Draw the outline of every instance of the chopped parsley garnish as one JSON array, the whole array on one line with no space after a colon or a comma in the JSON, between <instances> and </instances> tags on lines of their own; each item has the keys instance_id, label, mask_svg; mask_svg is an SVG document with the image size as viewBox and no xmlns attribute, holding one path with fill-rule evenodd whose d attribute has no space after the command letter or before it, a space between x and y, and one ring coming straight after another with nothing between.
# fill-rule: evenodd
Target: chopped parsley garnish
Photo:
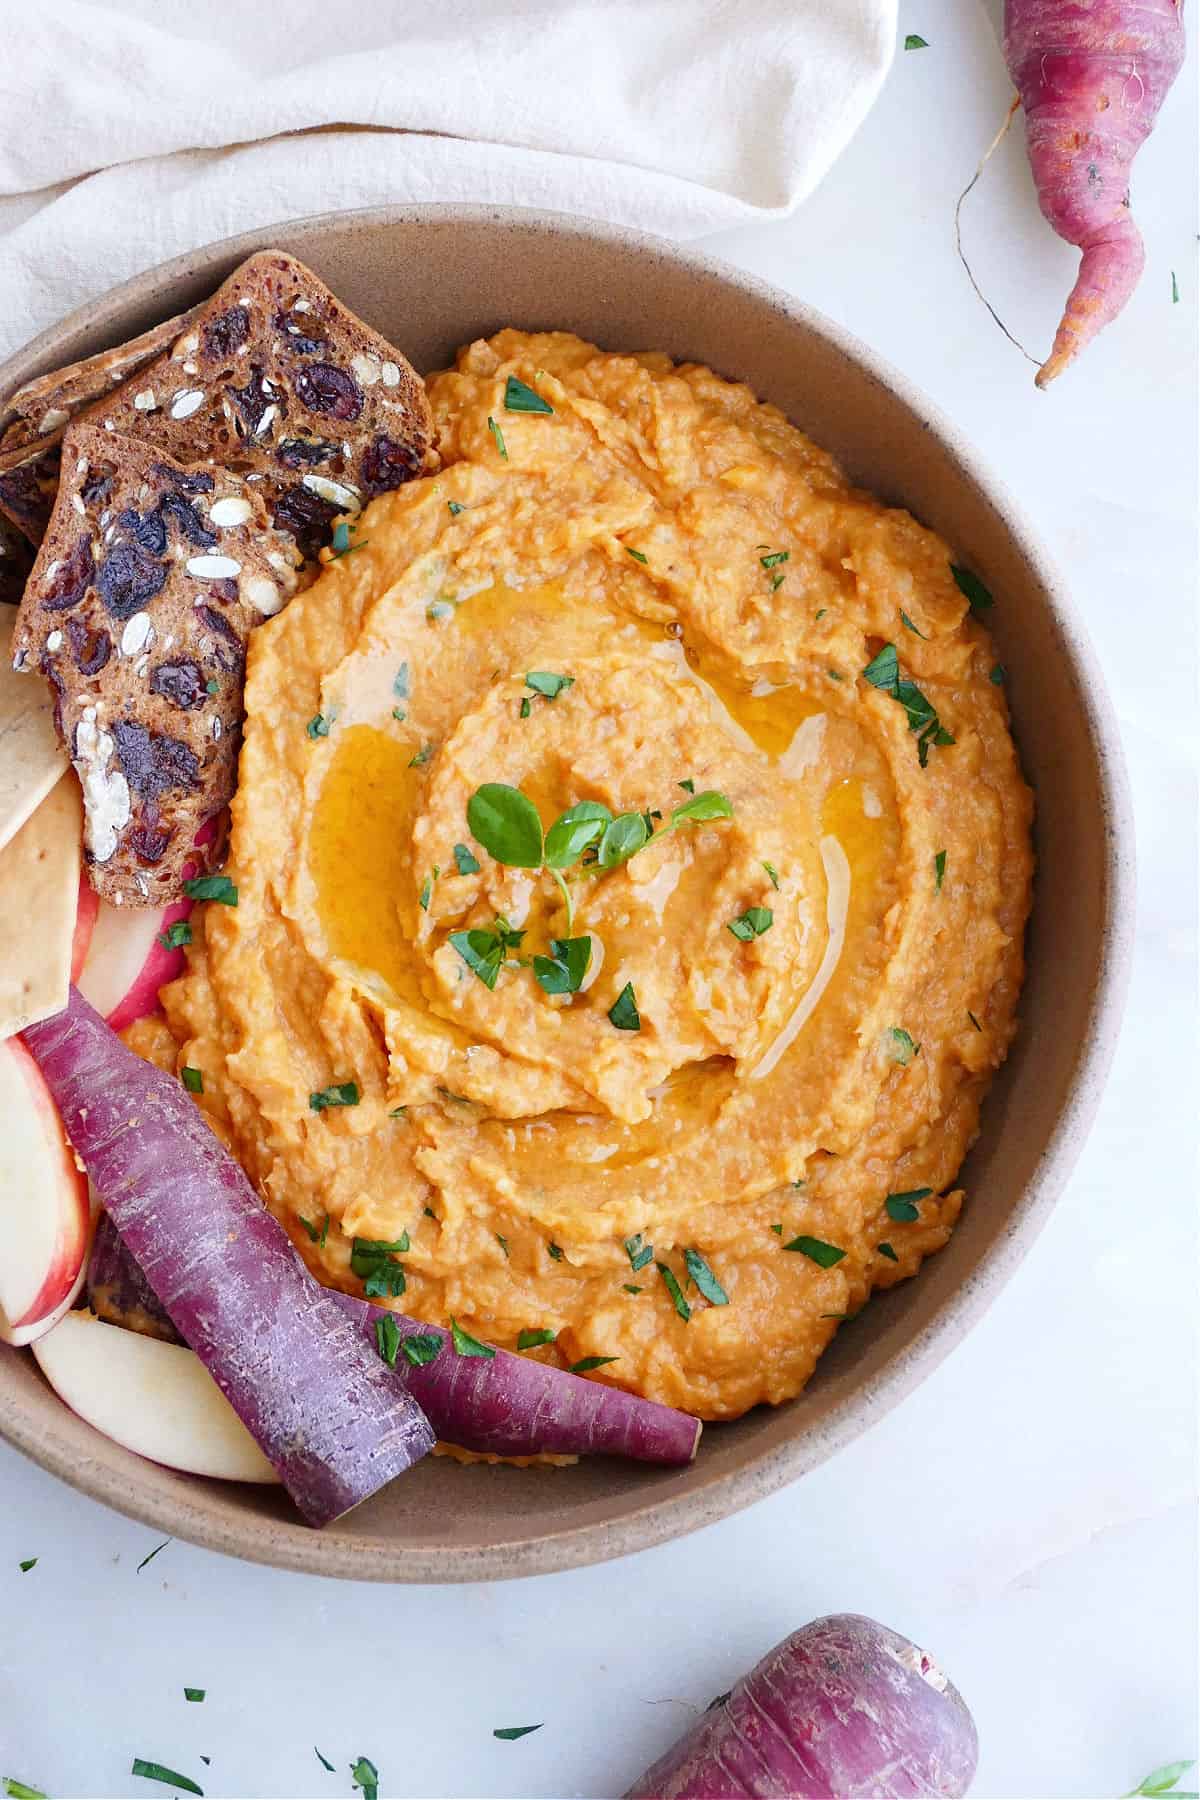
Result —
<instances>
[{"instance_id":1,"label":"chopped parsley garnish","mask_svg":"<svg viewBox=\"0 0 1200 1800\"><path fill-rule=\"evenodd\" d=\"M411 758L407 767L411 768L423 766L428 763L434 752L434 744L426 743Z\"/></svg>"},{"instance_id":2,"label":"chopped parsley garnish","mask_svg":"<svg viewBox=\"0 0 1200 1800\"><path fill-rule=\"evenodd\" d=\"M877 1247L880 1254L893 1262L898 1262L899 1258L892 1245L888 1242L881 1242Z\"/></svg>"},{"instance_id":3,"label":"chopped parsley garnish","mask_svg":"<svg viewBox=\"0 0 1200 1800\"><path fill-rule=\"evenodd\" d=\"M404 1270L395 1258L411 1249L408 1232L404 1230L396 1241L374 1240L356 1237L352 1240L351 1271L364 1282L365 1297L398 1297L406 1291L406 1281Z\"/></svg>"},{"instance_id":4,"label":"chopped parsley garnish","mask_svg":"<svg viewBox=\"0 0 1200 1800\"><path fill-rule=\"evenodd\" d=\"M502 430L494 417L489 415L487 422L498 452L502 460L508 461L508 454Z\"/></svg>"},{"instance_id":5,"label":"chopped parsley garnish","mask_svg":"<svg viewBox=\"0 0 1200 1800\"><path fill-rule=\"evenodd\" d=\"M608 1011L608 1018L616 1029L628 1031L641 1031L641 1017L637 1006L634 988L632 982L627 982Z\"/></svg>"},{"instance_id":6,"label":"chopped parsley garnish","mask_svg":"<svg viewBox=\"0 0 1200 1800\"><path fill-rule=\"evenodd\" d=\"M686 778L679 781L677 785L690 794L695 794L695 786L693 778Z\"/></svg>"},{"instance_id":7,"label":"chopped parsley garnish","mask_svg":"<svg viewBox=\"0 0 1200 1800\"><path fill-rule=\"evenodd\" d=\"M24 1573L29 1572L36 1566L39 1559L36 1557L21 1560L18 1565L20 1572Z\"/></svg>"},{"instance_id":8,"label":"chopped parsley garnish","mask_svg":"<svg viewBox=\"0 0 1200 1800\"><path fill-rule=\"evenodd\" d=\"M48 1800L43 1790L38 1790L12 1777L5 1777L3 1781L3 1793L12 1800Z\"/></svg>"},{"instance_id":9,"label":"chopped parsley garnish","mask_svg":"<svg viewBox=\"0 0 1200 1800\"><path fill-rule=\"evenodd\" d=\"M781 1222L771 1224L770 1228L772 1232L779 1236L782 1236L783 1227Z\"/></svg>"},{"instance_id":10,"label":"chopped parsley garnish","mask_svg":"<svg viewBox=\"0 0 1200 1800\"><path fill-rule=\"evenodd\" d=\"M459 515L465 510L464 505L453 500L447 502L449 512L453 518Z\"/></svg>"},{"instance_id":11,"label":"chopped parsley garnish","mask_svg":"<svg viewBox=\"0 0 1200 1800\"><path fill-rule=\"evenodd\" d=\"M479 1341L468 1333L458 1324L457 1320L451 1317L451 1330L454 1349L459 1356L492 1359L496 1354L495 1349Z\"/></svg>"},{"instance_id":12,"label":"chopped parsley garnish","mask_svg":"<svg viewBox=\"0 0 1200 1800\"><path fill-rule=\"evenodd\" d=\"M902 1067L907 1067L921 1048L906 1030L897 1026L888 1027L884 1034L888 1049L890 1060Z\"/></svg>"},{"instance_id":13,"label":"chopped parsley garnish","mask_svg":"<svg viewBox=\"0 0 1200 1800\"><path fill-rule=\"evenodd\" d=\"M772 577L770 585L772 594L782 585L785 578L785 574L783 570L778 570Z\"/></svg>"},{"instance_id":14,"label":"chopped parsley garnish","mask_svg":"<svg viewBox=\"0 0 1200 1800\"><path fill-rule=\"evenodd\" d=\"M552 702L563 690L574 684L574 676L537 670L528 672L525 677L525 684L536 693Z\"/></svg>"},{"instance_id":15,"label":"chopped parsley garnish","mask_svg":"<svg viewBox=\"0 0 1200 1800\"><path fill-rule=\"evenodd\" d=\"M186 920L177 920L156 936L156 942L168 950L185 946L192 941L192 931L190 923Z\"/></svg>"},{"instance_id":16,"label":"chopped parsley garnish","mask_svg":"<svg viewBox=\"0 0 1200 1800\"><path fill-rule=\"evenodd\" d=\"M375 1323L376 1346L381 1359L390 1367L394 1368L401 1341L401 1333L395 1321L389 1314L377 1319Z\"/></svg>"},{"instance_id":17,"label":"chopped parsley garnish","mask_svg":"<svg viewBox=\"0 0 1200 1800\"><path fill-rule=\"evenodd\" d=\"M364 1800L378 1800L378 1792L379 1774L377 1768L369 1758L360 1755L350 1767L353 1786L362 1789Z\"/></svg>"},{"instance_id":18,"label":"chopped parsley garnish","mask_svg":"<svg viewBox=\"0 0 1200 1800\"><path fill-rule=\"evenodd\" d=\"M519 1332L517 1340L517 1350L524 1350L555 1342L557 1333L547 1328L525 1329Z\"/></svg>"},{"instance_id":19,"label":"chopped parsley garnish","mask_svg":"<svg viewBox=\"0 0 1200 1800\"><path fill-rule=\"evenodd\" d=\"M604 1355L591 1355L583 1358L576 1362L569 1365L569 1372L576 1374L586 1373L620 1359L616 1356Z\"/></svg>"},{"instance_id":20,"label":"chopped parsley garnish","mask_svg":"<svg viewBox=\"0 0 1200 1800\"><path fill-rule=\"evenodd\" d=\"M1001 686L1005 683L1007 676L1007 671L1003 664L997 663L992 668L989 673L989 680L992 685Z\"/></svg>"},{"instance_id":21,"label":"chopped parsley garnish","mask_svg":"<svg viewBox=\"0 0 1200 1800\"><path fill-rule=\"evenodd\" d=\"M550 939L550 956L534 955L533 966L535 978L546 993L553 995L578 993L590 963L592 944L590 934L581 937L564 939Z\"/></svg>"},{"instance_id":22,"label":"chopped parsley garnish","mask_svg":"<svg viewBox=\"0 0 1200 1800\"><path fill-rule=\"evenodd\" d=\"M905 52L929 47L927 40L915 33L905 35L904 46Z\"/></svg>"},{"instance_id":23,"label":"chopped parsley garnish","mask_svg":"<svg viewBox=\"0 0 1200 1800\"><path fill-rule=\"evenodd\" d=\"M1176 272L1171 270L1171 295L1173 304L1179 304L1180 294Z\"/></svg>"},{"instance_id":24,"label":"chopped parsley garnish","mask_svg":"<svg viewBox=\"0 0 1200 1800\"><path fill-rule=\"evenodd\" d=\"M215 678L211 678L206 683L206 693L211 696L220 693L220 684Z\"/></svg>"},{"instance_id":25,"label":"chopped parsley garnish","mask_svg":"<svg viewBox=\"0 0 1200 1800\"><path fill-rule=\"evenodd\" d=\"M406 699L411 697L409 664L405 661L401 664L393 682L393 694L398 699Z\"/></svg>"},{"instance_id":26,"label":"chopped parsley garnish","mask_svg":"<svg viewBox=\"0 0 1200 1800\"><path fill-rule=\"evenodd\" d=\"M974 1029L978 1032L982 1032L983 1028L974 1013L968 1010L967 1015Z\"/></svg>"},{"instance_id":27,"label":"chopped parsley garnish","mask_svg":"<svg viewBox=\"0 0 1200 1800\"><path fill-rule=\"evenodd\" d=\"M935 892L940 892L943 886L947 857L947 852L943 849L936 853L934 858L935 878Z\"/></svg>"},{"instance_id":28,"label":"chopped parsley garnish","mask_svg":"<svg viewBox=\"0 0 1200 1800\"><path fill-rule=\"evenodd\" d=\"M352 1106L359 1104L360 1094L357 1083L351 1081L339 1084L333 1084L321 1090L309 1094L309 1105L311 1110L319 1112L329 1108Z\"/></svg>"},{"instance_id":29,"label":"chopped parsley garnish","mask_svg":"<svg viewBox=\"0 0 1200 1800\"><path fill-rule=\"evenodd\" d=\"M920 1217L919 1202L931 1196L934 1190L927 1187L887 1195L885 1202L885 1209L889 1218L896 1222L916 1222Z\"/></svg>"},{"instance_id":30,"label":"chopped parsley garnish","mask_svg":"<svg viewBox=\"0 0 1200 1800\"><path fill-rule=\"evenodd\" d=\"M135 1573L139 1573L152 1561L156 1558L159 1553L169 1545L172 1540L168 1539L162 1541L140 1561L136 1568Z\"/></svg>"},{"instance_id":31,"label":"chopped parsley garnish","mask_svg":"<svg viewBox=\"0 0 1200 1800\"><path fill-rule=\"evenodd\" d=\"M631 1268L634 1273L638 1272L654 1259L653 1247L644 1242L643 1233L638 1233L624 1241L624 1248L630 1262Z\"/></svg>"},{"instance_id":32,"label":"chopped parsley garnish","mask_svg":"<svg viewBox=\"0 0 1200 1800\"><path fill-rule=\"evenodd\" d=\"M193 900L210 901L235 907L238 903L238 889L228 875L207 875L183 882L183 892Z\"/></svg>"},{"instance_id":33,"label":"chopped parsley garnish","mask_svg":"<svg viewBox=\"0 0 1200 1800\"><path fill-rule=\"evenodd\" d=\"M994 604L994 598L983 582L973 573L962 566L951 564L950 569L954 580L959 589L968 601L970 610L975 614L990 609Z\"/></svg>"},{"instance_id":34,"label":"chopped parsley garnish","mask_svg":"<svg viewBox=\"0 0 1200 1800\"><path fill-rule=\"evenodd\" d=\"M306 734L310 740L326 737L330 734L331 718L318 712L306 725Z\"/></svg>"},{"instance_id":35,"label":"chopped parsley garnish","mask_svg":"<svg viewBox=\"0 0 1200 1800\"><path fill-rule=\"evenodd\" d=\"M499 1740L514 1741L543 1728L543 1723L533 1725L495 1728L492 1735Z\"/></svg>"},{"instance_id":36,"label":"chopped parsley garnish","mask_svg":"<svg viewBox=\"0 0 1200 1800\"><path fill-rule=\"evenodd\" d=\"M499 1233L495 1233L495 1238L507 1260L510 1256L510 1250L508 1241L506 1237Z\"/></svg>"},{"instance_id":37,"label":"chopped parsley garnish","mask_svg":"<svg viewBox=\"0 0 1200 1800\"><path fill-rule=\"evenodd\" d=\"M314 1753L324 1768L329 1772L335 1772L333 1764L320 1752L318 1748L314 1745Z\"/></svg>"},{"instance_id":38,"label":"chopped parsley garnish","mask_svg":"<svg viewBox=\"0 0 1200 1800\"><path fill-rule=\"evenodd\" d=\"M432 874L426 876L419 894L418 901L419 906L422 910L427 912L430 904L434 878Z\"/></svg>"},{"instance_id":39,"label":"chopped parsley garnish","mask_svg":"<svg viewBox=\"0 0 1200 1800\"><path fill-rule=\"evenodd\" d=\"M407 1116L408 1109L406 1105L400 1105L396 1107L388 1110L388 1117L394 1119L401 1119ZM425 1211L431 1216L435 1216L426 1207Z\"/></svg>"},{"instance_id":40,"label":"chopped parsley garnish","mask_svg":"<svg viewBox=\"0 0 1200 1800\"><path fill-rule=\"evenodd\" d=\"M547 1250L552 1260L559 1262L563 1261L565 1253L562 1248L556 1243L552 1241L547 1244Z\"/></svg>"},{"instance_id":41,"label":"chopped parsley garnish","mask_svg":"<svg viewBox=\"0 0 1200 1800\"><path fill-rule=\"evenodd\" d=\"M773 888L778 890L780 886L780 878L778 870L772 862L764 860L761 865L771 881Z\"/></svg>"},{"instance_id":42,"label":"chopped parsley garnish","mask_svg":"<svg viewBox=\"0 0 1200 1800\"><path fill-rule=\"evenodd\" d=\"M511 374L507 379L504 397L505 410L518 413L552 415L554 411L553 406L532 388Z\"/></svg>"},{"instance_id":43,"label":"chopped parsley garnish","mask_svg":"<svg viewBox=\"0 0 1200 1800\"><path fill-rule=\"evenodd\" d=\"M414 1333L402 1338L401 1350L406 1359L415 1367L422 1367L432 1362L440 1353L444 1345L444 1339L435 1333Z\"/></svg>"},{"instance_id":44,"label":"chopped parsley garnish","mask_svg":"<svg viewBox=\"0 0 1200 1800\"><path fill-rule=\"evenodd\" d=\"M532 702L529 696L525 696L520 700L519 711L519 718L526 719L530 717L532 713Z\"/></svg>"},{"instance_id":45,"label":"chopped parsley garnish","mask_svg":"<svg viewBox=\"0 0 1200 1800\"><path fill-rule=\"evenodd\" d=\"M643 552L629 545L624 546L627 554L642 565L648 565L648 558Z\"/></svg>"},{"instance_id":46,"label":"chopped parsley garnish","mask_svg":"<svg viewBox=\"0 0 1200 1800\"><path fill-rule=\"evenodd\" d=\"M921 638L927 640L927 635L920 630L906 612L902 610L900 615L902 623L907 630Z\"/></svg>"},{"instance_id":47,"label":"chopped parsley garnish","mask_svg":"<svg viewBox=\"0 0 1200 1800\"><path fill-rule=\"evenodd\" d=\"M666 1287L677 1313L685 1323L691 1319L691 1308L685 1297L678 1281L671 1269L664 1262L657 1262L656 1267Z\"/></svg>"},{"instance_id":48,"label":"chopped parsley garnish","mask_svg":"<svg viewBox=\"0 0 1200 1800\"><path fill-rule=\"evenodd\" d=\"M203 1796L203 1789L189 1778L158 1763L140 1758L134 1758L130 1769L133 1775L180 1788L188 1793Z\"/></svg>"},{"instance_id":49,"label":"chopped parsley garnish","mask_svg":"<svg viewBox=\"0 0 1200 1800\"><path fill-rule=\"evenodd\" d=\"M479 872L481 865L466 845L458 842L453 849L453 854L458 873L463 876Z\"/></svg>"},{"instance_id":50,"label":"chopped parsley garnish","mask_svg":"<svg viewBox=\"0 0 1200 1800\"><path fill-rule=\"evenodd\" d=\"M448 941L467 966L490 991L494 989L507 949L519 947L525 933L512 930L498 921L495 929L474 928L449 933Z\"/></svg>"},{"instance_id":51,"label":"chopped parsley garnish","mask_svg":"<svg viewBox=\"0 0 1200 1800\"><path fill-rule=\"evenodd\" d=\"M816 1238L802 1234L796 1237L782 1247L786 1251L801 1253L824 1269L831 1268L845 1257L846 1251Z\"/></svg>"},{"instance_id":52,"label":"chopped parsley garnish","mask_svg":"<svg viewBox=\"0 0 1200 1800\"><path fill-rule=\"evenodd\" d=\"M188 1092L195 1094L202 1094L204 1090L202 1070L186 1065L181 1070L182 1084Z\"/></svg>"},{"instance_id":53,"label":"chopped parsley garnish","mask_svg":"<svg viewBox=\"0 0 1200 1800\"><path fill-rule=\"evenodd\" d=\"M637 1295L645 1291L641 1286L629 1283L623 1284L623 1291L633 1295Z\"/></svg>"},{"instance_id":54,"label":"chopped parsley garnish","mask_svg":"<svg viewBox=\"0 0 1200 1800\"><path fill-rule=\"evenodd\" d=\"M199 1703L204 1701L206 1697L206 1690L204 1689L185 1686L183 1690L185 1700L192 1703Z\"/></svg>"},{"instance_id":55,"label":"chopped parsley garnish","mask_svg":"<svg viewBox=\"0 0 1200 1800\"><path fill-rule=\"evenodd\" d=\"M326 1211L320 1226L299 1215L299 1221L312 1241L320 1247L324 1247L327 1241L330 1218L328 1211Z\"/></svg>"},{"instance_id":56,"label":"chopped parsley garnish","mask_svg":"<svg viewBox=\"0 0 1200 1800\"><path fill-rule=\"evenodd\" d=\"M956 740L941 724L935 709L919 689L910 681L901 679L897 652L894 645L889 643L884 646L862 671L863 677L874 686L887 693L904 707L910 731L916 734L920 767L926 767L930 747L953 745Z\"/></svg>"},{"instance_id":57,"label":"chopped parsley garnish","mask_svg":"<svg viewBox=\"0 0 1200 1800\"><path fill-rule=\"evenodd\" d=\"M770 908L752 907L727 924L727 928L739 941L748 942L765 934L773 925L773 912Z\"/></svg>"},{"instance_id":58,"label":"chopped parsley garnish","mask_svg":"<svg viewBox=\"0 0 1200 1800\"><path fill-rule=\"evenodd\" d=\"M392 708L392 717L396 722L401 723L405 722L407 717L405 710L399 707Z\"/></svg>"},{"instance_id":59,"label":"chopped parsley garnish","mask_svg":"<svg viewBox=\"0 0 1200 1800\"><path fill-rule=\"evenodd\" d=\"M764 570L770 570L781 564L786 563L790 558L790 551L785 550L770 553L759 558L760 563Z\"/></svg>"},{"instance_id":60,"label":"chopped parsley garnish","mask_svg":"<svg viewBox=\"0 0 1200 1800\"><path fill-rule=\"evenodd\" d=\"M694 1281L699 1292L713 1305L728 1305L729 1297L706 1261L697 1250L690 1248L684 1251L685 1263L689 1274Z\"/></svg>"}]
</instances>

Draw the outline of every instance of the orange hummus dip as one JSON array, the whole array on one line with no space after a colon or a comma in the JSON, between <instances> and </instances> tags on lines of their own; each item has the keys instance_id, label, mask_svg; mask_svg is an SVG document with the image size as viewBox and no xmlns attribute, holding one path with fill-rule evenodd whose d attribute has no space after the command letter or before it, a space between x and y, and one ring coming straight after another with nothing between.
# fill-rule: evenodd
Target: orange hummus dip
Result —
<instances>
[{"instance_id":1,"label":"orange hummus dip","mask_svg":"<svg viewBox=\"0 0 1200 1800\"><path fill-rule=\"evenodd\" d=\"M955 1183L989 1081L1013 1038L1031 877L1031 798L1019 771L996 654L939 537L848 484L831 459L745 388L658 354L610 355L570 336L502 331L429 383L443 470L371 503L319 580L253 635L228 870L239 899L198 912L187 974L163 992L173 1056L203 1074L202 1104L320 1280L520 1349L714 1420L798 1394L840 1322L947 1242L964 1197ZM571 861L538 867L556 819L587 802L598 826Z\"/></svg>"}]
</instances>

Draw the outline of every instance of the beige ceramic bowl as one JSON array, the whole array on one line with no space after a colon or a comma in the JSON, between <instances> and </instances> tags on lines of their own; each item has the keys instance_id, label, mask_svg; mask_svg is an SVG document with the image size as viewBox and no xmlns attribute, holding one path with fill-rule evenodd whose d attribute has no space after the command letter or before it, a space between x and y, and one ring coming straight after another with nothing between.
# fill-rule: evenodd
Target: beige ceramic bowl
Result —
<instances>
[{"instance_id":1,"label":"beige ceramic bowl","mask_svg":"<svg viewBox=\"0 0 1200 1800\"><path fill-rule=\"evenodd\" d=\"M227 241L139 276L55 326L0 369L0 397L33 375L119 341L204 297L247 254L275 243L298 255L426 372L446 364L459 344L504 325L568 328L611 349L659 348L746 381L842 461L854 479L936 528L996 594L992 626L1011 682L1016 735L1037 799L1038 880L1020 1038L989 1098L964 1178L970 1199L948 1248L840 1332L801 1399L706 1431L697 1464L680 1473L599 1460L562 1471L467 1467L432 1457L338 1524L320 1533L304 1528L278 1490L228 1485L173 1473L125 1452L68 1411L45 1384L27 1351L0 1356L0 1433L50 1472L161 1531L251 1559L332 1576L393 1581L460 1581L544 1572L636 1551L723 1517L804 1474L881 1417L951 1350L998 1292L1041 1227L1077 1156L1101 1091L1123 1001L1133 911L1132 824L1112 710L1078 622L1046 557L970 445L861 344L787 296L727 266L626 231L529 212L429 206L324 216Z\"/></svg>"}]
</instances>

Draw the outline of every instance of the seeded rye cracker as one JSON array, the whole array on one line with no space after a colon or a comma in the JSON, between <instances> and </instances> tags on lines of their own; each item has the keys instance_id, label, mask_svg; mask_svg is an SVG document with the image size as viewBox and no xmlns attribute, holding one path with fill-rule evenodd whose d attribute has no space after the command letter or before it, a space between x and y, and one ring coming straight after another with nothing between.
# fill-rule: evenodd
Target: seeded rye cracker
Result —
<instances>
[{"instance_id":1,"label":"seeded rye cracker","mask_svg":"<svg viewBox=\"0 0 1200 1800\"><path fill-rule=\"evenodd\" d=\"M26 447L38 440L59 433L80 410L105 395L166 349L188 328L200 307L195 307L155 326L126 343L31 379L14 393L0 412L0 452Z\"/></svg>"},{"instance_id":2,"label":"seeded rye cracker","mask_svg":"<svg viewBox=\"0 0 1200 1800\"><path fill-rule=\"evenodd\" d=\"M55 722L80 778L84 799L84 850L92 885L107 900L134 905L162 905L179 893L185 863L199 874L212 853L193 844L197 831L226 804L233 792L240 735L245 647L252 625L281 608L296 585L296 552L291 539L270 529L259 491L225 468L183 465L155 448L82 420L65 429L62 480L50 524L26 588L13 637L13 667L43 672L55 693Z\"/></svg>"}]
</instances>

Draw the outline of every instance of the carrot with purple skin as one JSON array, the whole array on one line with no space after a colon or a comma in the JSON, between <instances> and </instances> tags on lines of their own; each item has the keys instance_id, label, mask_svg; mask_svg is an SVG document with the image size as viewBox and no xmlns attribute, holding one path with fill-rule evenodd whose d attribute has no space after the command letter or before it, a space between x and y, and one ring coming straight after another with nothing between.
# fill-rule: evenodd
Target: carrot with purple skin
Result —
<instances>
[{"instance_id":1,"label":"carrot with purple skin","mask_svg":"<svg viewBox=\"0 0 1200 1800\"><path fill-rule=\"evenodd\" d=\"M1059 236L1082 249L1080 268L1048 357L1035 380L1045 388L1123 308L1140 280L1145 258L1143 241L1129 209L1129 174L1134 157L1149 134L1184 58L1182 0L1006 0L1003 45L1006 63L1025 112L1028 156L1042 213Z\"/></svg>"}]
</instances>

